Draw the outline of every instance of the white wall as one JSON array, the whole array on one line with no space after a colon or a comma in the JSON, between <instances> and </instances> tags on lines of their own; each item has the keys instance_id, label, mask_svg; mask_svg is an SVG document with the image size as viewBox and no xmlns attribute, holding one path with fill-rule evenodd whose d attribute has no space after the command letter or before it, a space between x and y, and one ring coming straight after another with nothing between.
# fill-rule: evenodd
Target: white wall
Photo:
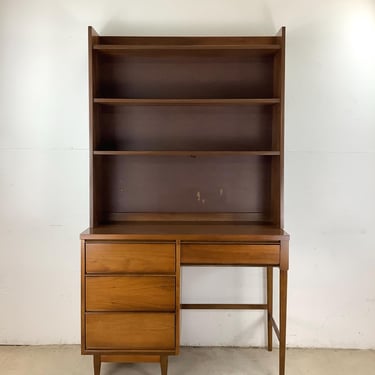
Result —
<instances>
[{"instance_id":1,"label":"white wall","mask_svg":"<svg viewBox=\"0 0 375 375\"><path fill-rule=\"evenodd\" d=\"M93 25L101 34L144 35L233 35L274 34L282 24L287 26L285 212L286 228L291 234L291 263L289 293L288 345L293 346L375 348L375 43L375 6L372 0L261 1L175 0L126 1L122 0L1 0L0 8L0 343L13 344L79 343L79 303L79 234L88 224L88 100L87 77L87 25ZM182 343L198 345L264 345L263 313L253 312L192 312L183 313ZM263 270L227 269L190 269L183 272L183 301L198 302L210 296L216 302L259 302L264 296L259 287L264 281Z\"/></svg>"}]
</instances>

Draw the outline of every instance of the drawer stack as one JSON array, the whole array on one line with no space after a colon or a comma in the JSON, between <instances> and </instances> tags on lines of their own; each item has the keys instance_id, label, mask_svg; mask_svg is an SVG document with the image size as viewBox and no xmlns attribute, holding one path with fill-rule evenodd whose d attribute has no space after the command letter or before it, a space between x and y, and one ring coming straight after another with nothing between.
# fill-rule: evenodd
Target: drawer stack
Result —
<instances>
[{"instance_id":1,"label":"drawer stack","mask_svg":"<svg viewBox=\"0 0 375 375\"><path fill-rule=\"evenodd\" d=\"M84 294L83 311L83 320L85 336L85 352L138 353L175 353L177 345L176 334L176 327L178 319L176 297L176 286L179 282L176 278L176 271L179 266L176 262L176 243L99 242L87 240L84 244L84 271L83 290Z\"/></svg>"}]
</instances>

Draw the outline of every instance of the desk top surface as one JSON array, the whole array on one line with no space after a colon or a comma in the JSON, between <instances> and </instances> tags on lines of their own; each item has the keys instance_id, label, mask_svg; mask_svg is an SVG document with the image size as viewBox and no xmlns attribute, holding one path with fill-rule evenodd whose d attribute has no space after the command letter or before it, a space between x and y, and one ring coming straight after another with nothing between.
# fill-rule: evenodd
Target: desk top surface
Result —
<instances>
[{"instance_id":1,"label":"desk top surface","mask_svg":"<svg viewBox=\"0 0 375 375\"><path fill-rule=\"evenodd\" d=\"M178 240L187 241L191 240L216 241L272 241L289 240L289 235L282 229L268 225L257 225L249 223L194 223L172 222L155 223L128 222L124 223L109 224L90 228L81 233L81 239L86 240Z\"/></svg>"}]
</instances>

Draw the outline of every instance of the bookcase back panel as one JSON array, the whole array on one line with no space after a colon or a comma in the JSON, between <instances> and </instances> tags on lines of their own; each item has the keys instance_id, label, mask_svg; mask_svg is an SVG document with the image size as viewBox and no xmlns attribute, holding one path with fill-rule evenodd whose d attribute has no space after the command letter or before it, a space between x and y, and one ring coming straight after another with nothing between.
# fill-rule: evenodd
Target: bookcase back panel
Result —
<instances>
[{"instance_id":1,"label":"bookcase back panel","mask_svg":"<svg viewBox=\"0 0 375 375\"><path fill-rule=\"evenodd\" d=\"M97 72L97 85L95 91L96 97L111 98L244 98L273 98L273 55L235 54L230 54L218 57L214 55L194 55L185 52L178 54L145 56L141 55L114 55L98 54L99 68Z\"/></svg>"},{"instance_id":2,"label":"bookcase back panel","mask_svg":"<svg viewBox=\"0 0 375 375\"><path fill-rule=\"evenodd\" d=\"M268 106L143 106L104 106L100 109L98 125L96 127L97 140L96 149L101 150L270 150L272 146L272 107Z\"/></svg>"},{"instance_id":3,"label":"bookcase back panel","mask_svg":"<svg viewBox=\"0 0 375 375\"><path fill-rule=\"evenodd\" d=\"M191 157L181 156L172 158L168 156L96 156L101 167L98 177L98 187L100 191L102 211L104 217L110 213L122 212L155 213L229 213L233 212L244 213L258 213L262 216L269 216L271 168L271 157L263 156L217 156Z\"/></svg>"}]
</instances>

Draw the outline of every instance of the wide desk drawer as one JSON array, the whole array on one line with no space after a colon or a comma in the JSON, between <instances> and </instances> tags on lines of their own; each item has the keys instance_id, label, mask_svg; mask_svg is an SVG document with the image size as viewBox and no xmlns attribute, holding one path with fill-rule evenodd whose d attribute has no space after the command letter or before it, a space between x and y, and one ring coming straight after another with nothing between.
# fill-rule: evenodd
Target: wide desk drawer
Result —
<instances>
[{"instance_id":1,"label":"wide desk drawer","mask_svg":"<svg viewBox=\"0 0 375 375\"><path fill-rule=\"evenodd\" d=\"M86 313L86 349L121 350L173 350L175 347L175 314L171 313Z\"/></svg>"},{"instance_id":2,"label":"wide desk drawer","mask_svg":"<svg viewBox=\"0 0 375 375\"><path fill-rule=\"evenodd\" d=\"M123 276L86 276L86 311L175 311L175 276Z\"/></svg>"},{"instance_id":3,"label":"wide desk drawer","mask_svg":"<svg viewBox=\"0 0 375 375\"><path fill-rule=\"evenodd\" d=\"M86 273L175 273L175 247L174 243L135 243L109 242L86 242Z\"/></svg>"},{"instance_id":4,"label":"wide desk drawer","mask_svg":"<svg viewBox=\"0 0 375 375\"><path fill-rule=\"evenodd\" d=\"M276 244L249 244L227 243L182 243L181 248L181 264L222 265L275 265L279 264L280 254L280 245Z\"/></svg>"}]
</instances>

